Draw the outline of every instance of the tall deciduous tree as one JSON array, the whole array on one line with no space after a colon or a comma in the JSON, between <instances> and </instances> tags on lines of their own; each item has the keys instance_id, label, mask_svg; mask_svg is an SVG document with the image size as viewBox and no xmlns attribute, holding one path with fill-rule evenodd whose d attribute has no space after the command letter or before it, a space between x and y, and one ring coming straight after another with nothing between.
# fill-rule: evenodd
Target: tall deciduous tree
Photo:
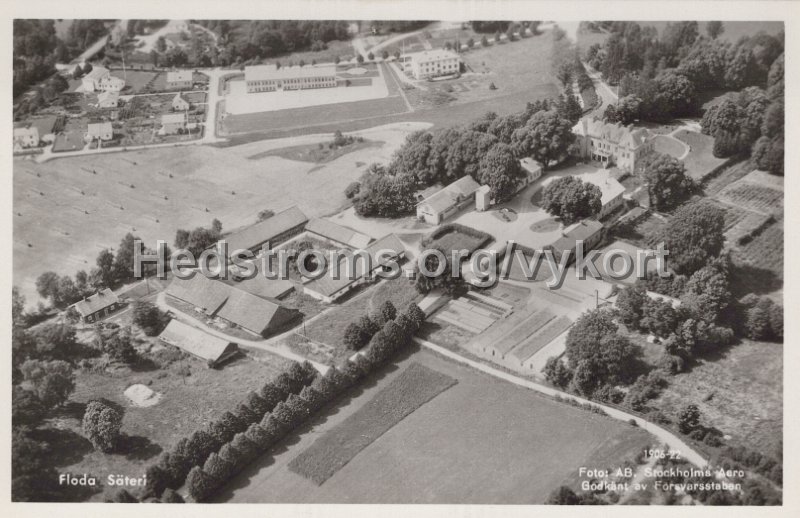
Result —
<instances>
[{"instance_id":1,"label":"tall deciduous tree","mask_svg":"<svg viewBox=\"0 0 800 518\"><path fill-rule=\"evenodd\" d=\"M514 132L512 142L516 155L520 158L529 156L540 162L546 167L560 160L566 156L570 146L575 139L570 122L561 116L555 111L541 111L532 115L525 125Z\"/></svg>"},{"instance_id":2,"label":"tall deciduous tree","mask_svg":"<svg viewBox=\"0 0 800 518\"><path fill-rule=\"evenodd\" d=\"M599 188L595 185L571 176L566 176L557 179L546 186L542 196L542 207L549 213L562 219L564 225L569 225L581 219L596 215L602 207L601 200L602 194Z\"/></svg>"}]
</instances>

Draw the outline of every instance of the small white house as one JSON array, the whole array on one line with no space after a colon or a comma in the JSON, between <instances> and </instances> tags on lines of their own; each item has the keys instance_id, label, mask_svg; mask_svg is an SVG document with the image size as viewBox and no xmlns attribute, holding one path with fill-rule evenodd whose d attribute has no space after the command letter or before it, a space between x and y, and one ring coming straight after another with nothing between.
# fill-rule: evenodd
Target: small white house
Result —
<instances>
[{"instance_id":1,"label":"small white house","mask_svg":"<svg viewBox=\"0 0 800 518\"><path fill-rule=\"evenodd\" d=\"M87 131L85 137L87 141L99 140L104 141L108 141L113 139L113 128L111 122L104 122L100 123L92 123L88 124Z\"/></svg>"},{"instance_id":2,"label":"small white house","mask_svg":"<svg viewBox=\"0 0 800 518\"><path fill-rule=\"evenodd\" d=\"M175 95L172 101L172 111L188 111L191 107L190 103L185 99L179 93Z\"/></svg>"}]
</instances>

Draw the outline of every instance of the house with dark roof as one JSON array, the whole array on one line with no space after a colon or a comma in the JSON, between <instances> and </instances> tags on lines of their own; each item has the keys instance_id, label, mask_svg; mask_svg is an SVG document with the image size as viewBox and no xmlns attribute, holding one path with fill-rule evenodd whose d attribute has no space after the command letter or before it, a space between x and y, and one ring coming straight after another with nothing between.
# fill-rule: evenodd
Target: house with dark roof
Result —
<instances>
[{"instance_id":1,"label":"house with dark roof","mask_svg":"<svg viewBox=\"0 0 800 518\"><path fill-rule=\"evenodd\" d=\"M210 316L214 316L219 310L228 298L229 291L230 287L223 283L209 278L199 272L186 279L181 279L176 276L166 290L167 295L171 296L186 303L191 304L198 311Z\"/></svg>"},{"instance_id":2,"label":"house with dark roof","mask_svg":"<svg viewBox=\"0 0 800 518\"><path fill-rule=\"evenodd\" d=\"M601 240L602 236L603 226L600 222L593 220L583 220L564 229L560 238L544 248L553 250L554 256L558 262L563 254L569 252L569 264L575 259L575 254L577 247L577 241L583 241L583 252L586 253L597 245Z\"/></svg>"},{"instance_id":3,"label":"house with dark roof","mask_svg":"<svg viewBox=\"0 0 800 518\"><path fill-rule=\"evenodd\" d=\"M461 209L475 200L475 194L481 186L468 175L459 179L433 194L429 196L417 204L416 209L417 218L433 225L437 225Z\"/></svg>"},{"instance_id":4,"label":"house with dark roof","mask_svg":"<svg viewBox=\"0 0 800 518\"><path fill-rule=\"evenodd\" d=\"M167 344L178 348L207 363L209 367L215 368L234 356L239 352L238 346L230 341L207 333L202 330L173 319L169 323L159 336L160 340Z\"/></svg>"},{"instance_id":5,"label":"house with dark roof","mask_svg":"<svg viewBox=\"0 0 800 518\"><path fill-rule=\"evenodd\" d=\"M315 279L303 278L303 290L305 294L327 303L334 302L362 284L371 281L374 273L381 268L387 268L392 261L399 263L405 256L405 247L395 234L389 234L371 244L368 248L362 249L367 257L361 258L357 252L350 258L342 257L338 266L330 265L325 274ZM352 271L356 274L350 275L351 265L355 266Z\"/></svg>"},{"instance_id":6,"label":"house with dark roof","mask_svg":"<svg viewBox=\"0 0 800 518\"><path fill-rule=\"evenodd\" d=\"M94 323L110 315L122 307L118 298L110 289L106 288L72 305L78 313L83 323Z\"/></svg>"},{"instance_id":7,"label":"house with dark roof","mask_svg":"<svg viewBox=\"0 0 800 518\"><path fill-rule=\"evenodd\" d=\"M299 316L298 312L284 307L276 303L234 287L229 287L229 296L218 312L216 316L251 332L265 337L283 328Z\"/></svg>"},{"instance_id":8,"label":"house with dark roof","mask_svg":"<svg viewBox=\"0 0 800 518\"><path fill-rule=\"evenodd\" d=\"M227 284L219 280L210 279L198 272L189 279L175 278L166 291L167 295L194 306L195 310L210 317L221 319L256 334L265 336L278 330L298 316L297 312L284 307L276 302L249 292L235 285Z\"/></svg>"},{"instance_id":9,"label":"house with dark roof","mask_svg":"<svg viewBox=\"0 0 800 518\"><path fill-rule=\"evenodd\" d=\"M309 233L338 245L358 249L364 248L368 246L372 238L366 235L328 220L319 218L313 218L306 225L305 230Z\"/></svg>"},{"instance_id":10,"label":"house with dark roof","mask_svg":"<svg viewBox=\"0 0 800 518\"><path fill-rule=\"evenodd\" d=\"M191 89L193 84L193 70L177 70L175 71L168 71L166 75L166 89Z\"/></svg>"},{"instance_id":11,"label":"house with dark roof","mask_svg":"<svg viewBox=\"0 0 800 518\"><path fill-rule=\"evenodd\" d=\"M297 206L292 206L262 221L226 236L225 240L228 246L228 252L231 256L238 250L249 250L254 253L258 252L264 244L269 243L270 249L301 233L309 219Z\"/></svg>"},{"instance_id":12,"label":"house with dark roof","mask_svg":"<svg viewBox=\"0 0 800 518\"><path fill-rule=\"evenodd\" d=\"M646 128L635 128L631 125L625 126L618 123L606 123L593 117L584 117L574 126L572 131L576 136L577 149L582 158L598 162L606 166L615 165L619 168L630 172L634 171L639 160L653 151L655 135Z\"/></svg>"}]
</instances>

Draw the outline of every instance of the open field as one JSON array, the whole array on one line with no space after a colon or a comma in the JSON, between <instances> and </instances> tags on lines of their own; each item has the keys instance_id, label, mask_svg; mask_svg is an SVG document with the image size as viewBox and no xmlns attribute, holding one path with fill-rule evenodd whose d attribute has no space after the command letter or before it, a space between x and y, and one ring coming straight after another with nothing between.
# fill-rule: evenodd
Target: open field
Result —
<instances>
[{"instance_id":1,"label":"open field","mask_svg":"<svg viewBox=\"0 0 800 518\"><path fill-rule=\"evenodd\" d=\"M550 492L574 474L578 468L593 458L610 458L603 452L610 447L621 459L636 453L642 444L652 440L647 432L618 421L542 397L525 389L454 363L426 351L417 351L372 379L343 406L334 408L313 421L302 433L279 446L277 451L258 460L224 490L217 500L230 502L427 503L535 504L544 502ZM320 486L291 471L287 465L318 438L343 422L370 401L412 363L417 363L455 379L458 383L425 404L382 435Z\"/></svg>"},{"instance_id":2,"label":"open field","mask_svg":"<svg viewBox=\"0 0 800 518\"><path fill-rule=\"evenodd\" d=\"M676 375L660 397L652 405L674 416L686 405L691 403L697 405L702 415L702 423L719 428L724 434L732 435L732 442L741 442L759 451L773 455L782 439L783 417L783 344L745 340L720 352L719 357L705 360L687 373Z\"/></svg>"},{"instance_id":3,"label":"open field","mask_svg":"<svg viewBox=\"0 0 800 518\"><path fill-rule=\"evenodd\" d=\"M690 148L689 154L683 160L688 175L694 179L699 181L715 169L725 163L728 159L715 158L712 152L714 140L713 137L692 131L682 130L674 134L677 139L687 144Z\"/></svg>"},{"instance_id":4,"label":"open field","mask_svg":"<svg viewBox=\"0 0 800 518\"><path fill-rule=\"evenodd\" d=\"M139 478L160 452L169 448L176 442L238 404L249 390L259 388L286 367L286 360L270 355L257 362L241 355L218 370L208 369L204 362L177 352L173 354L177 360L165 367L156 370L132 371L126 368L105 372L76 370L76 389L63 409L33 433L51 445L51 454L47 459L58 471L76 474L88 473L100 476L103 484L108 473ZM86 403L99 397L108 400L124 409L122 432L126 435L120 452L111 454L97 453L83 436L81 421ZM143 407L134 406L123 393L132 384L142 384L163 396L155 406ZM116 491L115 487L105 487L91 499L100 500Z\"/></svg>"},{"instance_id":5,"label":"open field","mask_svg":"<svg viewBox=\"0 0 800 518\"><path fill-rule=\"evenodd\" d=\"M247 158L261 152L287 146L283 141L260 142L229 149L199 146L188 152L186 148L164 148L52 160L41 164L20 160L14 162L14 281L32 305L36 304L35 278L49 269L62 275L93 267L97 254L104 248L115 248L126 233L131 232L140 237L151 247L158 238L172 243L177 229L209 225L217 217L228 231L254 222L259 211L266 209L280 210L296 202L309 218L333 213L347 202L342 189L364 172L356 163L386 162L408 133L425 126L409 124L395 127L376 128L362 133L366 140L383 142L382 146L355 151L324 164L316 165L273 157L253 161ZM327 142L331 136L322 135L298 140L292 144ZM312 180L315 188L308 188Z\"/></svg>"},{"instance_id":6,"label":"open field","mask_svg":"<svg viewBox=\"0 0 800 518\"><path fill-rule=\"evenodd\" d=\"M290 462L289 469L309 479L320 486L355 457L361 451L414 411L456 383L456 379L416 363L411 363L403 372L358 410L337 426L315 441L313 445Z\"/></svg>"}]
</instances>

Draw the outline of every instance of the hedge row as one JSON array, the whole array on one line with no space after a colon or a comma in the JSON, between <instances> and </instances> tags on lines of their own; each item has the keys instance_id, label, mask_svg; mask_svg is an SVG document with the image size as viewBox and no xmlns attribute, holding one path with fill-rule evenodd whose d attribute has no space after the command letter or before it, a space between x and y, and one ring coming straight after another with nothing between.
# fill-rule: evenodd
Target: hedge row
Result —
<instances>
[{"instance_id":1,"label":"hedge row","mask_svg":"<svg viewBox=\"0 0 800 518\"><path fill-rule=\"evenodd\" d=\"M348 360L341 368L331 367L325 375L318 377L308 386L303 387L299 394L289 394L285 401L279 402L270 413L266 413L259 422L252 422L244 429L239 429L230 440L221 446L218 453L212 453L202 462L196 462L189 472L186 482L190 496L197 502L205 501L257 457L267 452L288 434L300 426L316 413L362 379L383 365L397 353L411 344L413 336L424 320L424 313L412 302L405 312L385 323L382 329L375 333L363 353L356 356L355 361Z\"/></svg>"},{"instance_id":2,"label":"hedge row","mask_svg":"<svg viewBox=\"0 0 800 518\"><path fill-rule=\"evenodd\" d=\"M430 246L435 241L448 234L453 232L457 232L481 240L481 246L494 238L491 235L485 232L470 227L455 223L450 223L441 226L426 236L421 241L422 248Z\"/></svg>"},{"instance_id":3,"label":"hedge row","mask_svg":"<svg viewBox=\"0 0 800 518\"><path fill-rule=\"evenodd\" d=\"M193 466L202 465L211 454L218 451L240 434L246 431L252 424L261 422L265 415L275 410L287 398L299 394L315 380L317 372L311 364L293 362L291 366L272 381L266 383L259 392L252 391L246 396L245 401L238 405L235 410L226 412L218 419L208 424L206 428L194 432L191 436L183 438L169 451L162 454L156 464L149 467L146 472L146 495L160 496L165 489L177 489L182 486Z\"/></svg>"}]
</instances>

